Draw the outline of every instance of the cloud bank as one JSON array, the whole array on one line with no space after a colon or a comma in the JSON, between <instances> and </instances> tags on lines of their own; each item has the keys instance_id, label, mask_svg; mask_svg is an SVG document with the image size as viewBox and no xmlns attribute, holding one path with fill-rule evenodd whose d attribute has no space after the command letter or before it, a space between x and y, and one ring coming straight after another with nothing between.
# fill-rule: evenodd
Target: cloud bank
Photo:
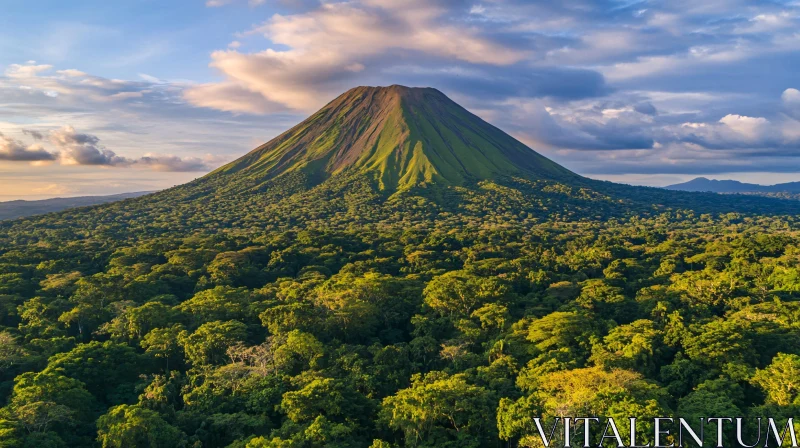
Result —
<instances>
[{"instance_id":1,"label":"cloud bank","mask_svg":"<svg viewBox=\"0 0 800 448\"><path fill-rule=\"evenodd\" d=\"M50 131L45 135L38 131L23 130L24 134L32 136L36 140L47 139L57 150L51 153L38 143L27 145L0 133L0 161L17 162L59 162L65 165L98 166L126 168L131 167L146 169L162 172L206 172L215 168L227 159L211 155L203 157L182 157L166 154L148 153L137 159L120 156L100 144L100 138L94 135L78 132L71 126L65 126Z\"/></svg>"}]
</instances>

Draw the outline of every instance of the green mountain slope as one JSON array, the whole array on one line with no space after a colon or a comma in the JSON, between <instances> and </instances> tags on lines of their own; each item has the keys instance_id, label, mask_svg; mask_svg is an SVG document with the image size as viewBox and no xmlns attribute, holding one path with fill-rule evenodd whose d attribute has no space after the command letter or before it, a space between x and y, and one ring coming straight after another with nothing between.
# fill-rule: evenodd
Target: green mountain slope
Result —
<instances>
[{"instance_id":1,"label":"green mountain slope","mask_svg":"<svg viewBox=\"0 0 800 448\"><path fill-rule=\"evenodd\" d=\"M228 176L231 183L252 187L274 178L291 173L301 173L316 183L341 174L362 174L377 182L379 190L400 191L416 186L434 183L445 186L463 185L470 182L506 176L522 176L527 178L570 181L580 177L536 153L518 141L464 109L437 90L429 88L411 88L396 85L388 87L359 87L346 92L300 124L236 161L213 172L208 177Z\"/></svg>"}]
</instances>

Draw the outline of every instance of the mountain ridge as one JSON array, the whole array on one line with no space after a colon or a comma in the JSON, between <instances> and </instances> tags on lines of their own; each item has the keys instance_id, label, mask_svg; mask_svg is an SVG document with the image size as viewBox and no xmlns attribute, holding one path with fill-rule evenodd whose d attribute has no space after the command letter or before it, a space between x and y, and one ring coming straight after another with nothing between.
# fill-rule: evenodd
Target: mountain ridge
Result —
<instances>
[{"instance_id":1,"label":"mountain ridge","mask_svg":"<svg viewBox=\"0 0 800 448\"><path fill-rule=\"evenodd\" d=\"M0 221L5 220L14 219L43 214L58 212L72 208L98 205L122 200L135 198L153 193L153 191L143 191L108 195L65 197L60 197L37 200L16 200L0 202Z\"/></svg>"},{"instance_id":2,"label":"mountain ridge","mask_svg":"<svg viewBox=\"0 0 800 448\"><path fill-rule=\"evenodd\" d=\"M769 185L746 183L734 180L720 180L710 179L703 177L698 177L683 183L665 186L664 188L669 190L723 193L790 193L795 194L800 193L800 182L792 182Z\"/></svg>"}]
</instances>

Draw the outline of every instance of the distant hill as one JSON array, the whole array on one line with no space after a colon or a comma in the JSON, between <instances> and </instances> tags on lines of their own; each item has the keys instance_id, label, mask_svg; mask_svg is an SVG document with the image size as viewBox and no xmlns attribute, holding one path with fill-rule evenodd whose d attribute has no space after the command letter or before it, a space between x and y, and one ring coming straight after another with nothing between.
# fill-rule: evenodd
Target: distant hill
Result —
<instances>
[{"instance_id":1,"label":"distant hill","mask_svg":"<svg viewBox=\"0 0 800 448\"><path fill-rule=\"evenodd\" d=\"M133 192L120 194L101 196L88 196L65 198L56 198L41 200L19 200L0 202L0 220L6 220L61 211L72 208L103 204L141 196L151 193L152 192Z\"/></svg>"},{"instance_id":2,"label":"distant hill","mask_svg":"<svg viewBox=\"0 0 800 448\"><path fill-rule=\"evenodd\" d=\"M670 185L663 188L670 190L696 192L735 193L777 193L800 194L800 182L794 182L771 185L764 185L745 183L733 180L714 180L703 177L699 177L684 183Z\"/></svg>"}]
</instances>

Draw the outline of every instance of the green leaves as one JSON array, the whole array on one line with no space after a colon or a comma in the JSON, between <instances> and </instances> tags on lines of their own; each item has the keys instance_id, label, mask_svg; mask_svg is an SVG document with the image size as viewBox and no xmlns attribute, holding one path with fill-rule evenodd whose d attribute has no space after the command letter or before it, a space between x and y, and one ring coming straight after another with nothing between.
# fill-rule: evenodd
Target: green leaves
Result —
<instances>
[{"instance_id":1,"label":"green leaves","mask_svg":"<svg viewBox=\"0 0 800 448\"><path fill-rule=\"evenodd\" d=\"M191 333L184 331L178 336L178 340L182 344L188 361L195 366L202 366L214 364L221 364L226 361L228 349L244 341L246 337L246 325L236 321L214 321L203 324Z\"/></svg>"},{"instance_id":2,"label":"green leaves","mask_svg":"<svg viewBox=\"0 0 800 448\"><path fill-rule=\"evenodd\" d=\"M97 420L98 434L97 440L103 448L125 448L132 447L155 448L180 448L186 446L186 436L178 429L164 421L156 412L136 406L122 405L112 408Z\"/></svg>"},{"instance_id":3,"label":"green leaves","mask_svg":"<svg viewBox=\"0 0 800 448\"><path fill-rule=\"evenodd\" d=\"M416 446L477 447L496 438L496 429L492 421L487 421L486 416L492 414L495 407L495 399L490 392L482 387L469 384L464 375L451 376L443 372L432 372L424 376L417 374L412 377L412 385L383 400L381 416L389 427L404 432L406 446Z\"/></svg>"},{"instance_id":4,"label":"green leaves","mask_svg":"<svg viewBox=\"0 0 800 448\"><path fill-rule=\"evenodd\" d=\"M794 415L799 406L796 381L800 352L800 308L795 281L800 268L800 221L797 217L715 216L675 210L659 214L649 205L642 216L606 219L634 213L633 205L591 189L558 182L504 179L453 188L412 188L387 198L370 180L334 176L319 186L302 170L264 182L248 176L253 193L221 199L241 186L220 181L176 188L152 202L136 202L0 226L0 403L0 447L134 446L271 447L532 446L538 440L531 416L586 412L624 420L631 415Z\"/></svg>"},{"instance_id":5,"label":"green leaves","mask_svg":"<svg viewBox=\"0 0 800 448\"><path fill-rule=\"evenodd\" d=\"M451 271L432 279L426 287L423 294L427 305L435 311L443 315L452 316L468 316L474 311L486 303L502 303L509 300L510 288L497 278L478 277L462 271Z\"/></svg>"},{"instance_id":6,"label":"green leaves","mask_svg":"<svg viewBox=\"0 0 800 448\"><path fill-rule=\"evenodd\" d=\"M780 406L800 405L800 356L793 354L788 354L780 353L773 359L771 364L764 369L759 369L753 377L752 382L760 387L767 395L769 401Z\"/></svg>"}]
</instances>

